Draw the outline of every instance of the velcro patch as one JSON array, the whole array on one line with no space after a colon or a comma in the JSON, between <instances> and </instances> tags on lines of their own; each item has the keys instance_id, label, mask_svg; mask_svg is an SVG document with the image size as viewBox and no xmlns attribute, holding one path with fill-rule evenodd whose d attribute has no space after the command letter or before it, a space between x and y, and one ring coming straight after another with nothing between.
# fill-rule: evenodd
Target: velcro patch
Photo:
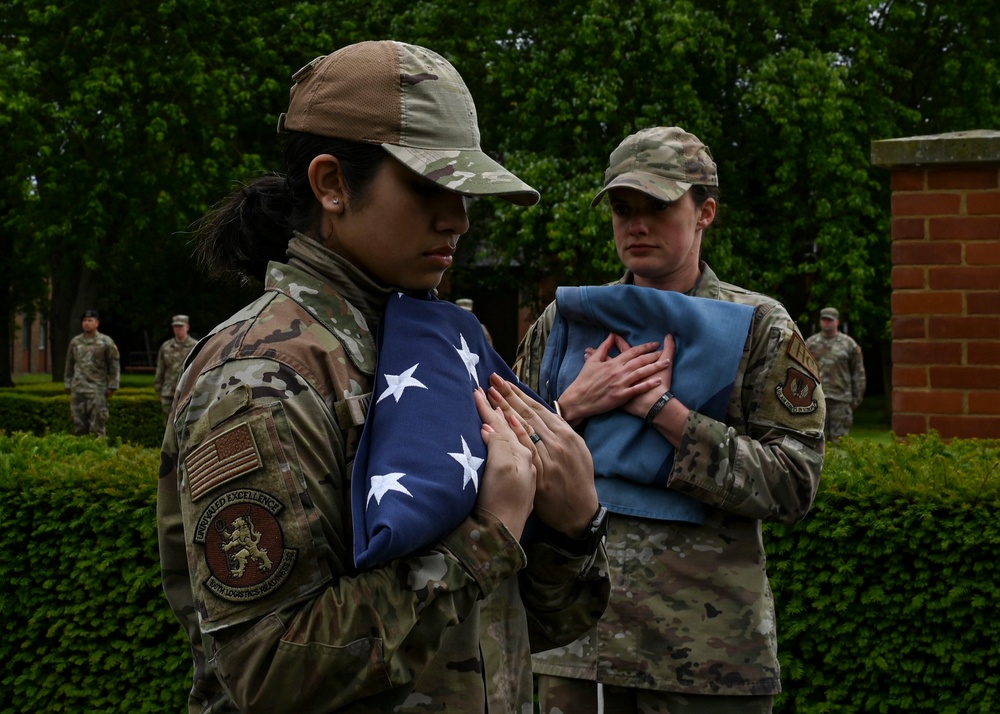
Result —
<instances>
[{"instance_id":1,"label":"velcro patch","mask_svg":"<svg viewBox=\"0 0 1000 714\"><path fill-rule=\"evenodd\" d=\"M335 411L338 422L342 429L346 430L364 425L370 405L372 395L370 392L359 396L346 397L335 402Z\"/></svg>"},{"instance_id":2,"label":"velcro patch","mask_svg":"<svg viewBox=\"0 0 1000 714\"><path fill-rule=\"evenodd\" d=\"M212 501L198 520L194 541L204 546L207 564L211 575L203 585L218 597L232 602L243 603L262 598L276 591L292 574L297 555L296 549L286 547L278 515L285 507L278 499L267 493L253 489L242 489L223 494Z\"/></svg>"},{"instance_id":3,"label":"velcro patch","mask_svg":"<svg viewBox=\"0 0 1000 714\"><path fill-rule=\"evenodd\" d=\"M818 402L815 398L815 391L819 384L812 376L794 368L788 368L786 374L784 382L778 384L775 389L775 393L779 401L793 414L803 414L815 412L818 408Z\"/></svg>"},{"instance_id":4,"label":"velcro patch","mask_svg":"<svg viewBox=\"0 0 1000 714\"><path fill-rule=\"evenodd\" d=\"M249 425L244 423L234 427L211 439L200 446L185 460L192 501L196 501L211 490L235 478L250 472L260 467L262 463L254 437Z\"/></svg>"},{"instance_id":5,"label":"velcro patch","mask_svg":"<svg viewBox=\"0 0 1000 714\"><path fill-rule=\"evenodd\" d=\"M797 332L792 332L792 336L787 347L787 353L790 358L804 368L818 383L821 373L818 364L802 338Z\"/></svg>"}]
</instances>

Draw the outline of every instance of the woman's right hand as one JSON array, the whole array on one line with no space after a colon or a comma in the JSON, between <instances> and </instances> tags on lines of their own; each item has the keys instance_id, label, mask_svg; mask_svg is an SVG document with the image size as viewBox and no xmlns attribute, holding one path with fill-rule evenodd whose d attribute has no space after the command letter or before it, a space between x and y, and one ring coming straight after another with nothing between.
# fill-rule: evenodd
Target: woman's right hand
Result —
<instances>
[{"instance_id":1,"label":"woman's right hand","mask_svg":"<svg viewBox=\"0 0 1000 714\"><path fill-rule=\"evenodd\" d=\"M501 520L514 537L519 539L532 508L536 486L536 473L533 461L533 451L528 433L516 416L505 417L500 409L493 409L482 389L477 389L474 394L475 403L483 423L481 434L487 447L487 460L478 493L477 504Z\"/></svg>"}]
</instances>

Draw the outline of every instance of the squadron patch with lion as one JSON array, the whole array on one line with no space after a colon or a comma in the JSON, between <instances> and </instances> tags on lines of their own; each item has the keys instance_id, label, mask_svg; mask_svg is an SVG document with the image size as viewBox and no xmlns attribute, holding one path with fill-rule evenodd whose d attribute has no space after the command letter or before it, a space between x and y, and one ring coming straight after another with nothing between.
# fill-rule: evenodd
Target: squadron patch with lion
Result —
<instances>
[{"instance_id":1,"label":"squadron patch with lion","mask_svg":"<svg viewBox=\"0 0 1000 714\"><path fill-rule=\"evenodd\" d=\"M220 598L233 602L245 602L263 598L278 589L290 576L297 554L296 549L285 547L284 538L277 516L285 507L278 499L265 492L253 489L237 489L221 495L213 500L199 517L193 540L204 547L204 556L211 576L204 583L205 588Z\"/></svg>"}]
</instances>

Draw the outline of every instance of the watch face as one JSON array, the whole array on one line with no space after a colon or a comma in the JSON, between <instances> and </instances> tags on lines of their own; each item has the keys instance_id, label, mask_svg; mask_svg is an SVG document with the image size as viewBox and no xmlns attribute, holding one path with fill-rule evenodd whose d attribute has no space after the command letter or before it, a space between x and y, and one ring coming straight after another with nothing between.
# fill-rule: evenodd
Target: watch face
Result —
<instances>
[{"instance_id":1,"label":"watch face","mask_svg":"<svg viewBox=\"0 0 1000 714\"><path fill-rule=\"evenodd\" d=\"M608 511L606 507L600 506L599 510L591 524L590 533L592 534L596 534L605 530Z\"/></svg>"}]
</instances>

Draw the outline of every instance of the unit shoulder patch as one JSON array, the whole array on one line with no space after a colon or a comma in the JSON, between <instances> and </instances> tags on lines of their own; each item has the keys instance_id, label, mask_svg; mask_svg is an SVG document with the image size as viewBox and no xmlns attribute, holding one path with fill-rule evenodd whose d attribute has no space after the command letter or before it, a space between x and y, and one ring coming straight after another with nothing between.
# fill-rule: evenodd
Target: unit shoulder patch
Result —
<instances>
[{"instance_id":1,"label":"unit shoulder patch","mask_svg":"<svg viewBox=\"0 0 1000 714\"><path fill-rule=\"evenodd\" d=\"M233 602L247 602L265 597L281 586L291 574L297 555L296 549L286 547L282 530L277 515L285 507L278 499L267 493L253 489L237 489L219 496L209 504L198 519L193 541L202 545L210 576L204 583L205 588L220 598Z\"/></svg>"},{"instance_id":2,"label":"unit shoulder patch","mask_svg":"<svg viewBox=\"0 0 1000 714\"><path fill-rule=\"evenodd\" d=\"M818 381L813 376L793 367L789 367L786 372L785 379L775 387L775 393L779 401L793 414L804 414L814 412L819 408L818 402L815 398L815 391L818 386Z\"/></svg>"}]
</instances>

